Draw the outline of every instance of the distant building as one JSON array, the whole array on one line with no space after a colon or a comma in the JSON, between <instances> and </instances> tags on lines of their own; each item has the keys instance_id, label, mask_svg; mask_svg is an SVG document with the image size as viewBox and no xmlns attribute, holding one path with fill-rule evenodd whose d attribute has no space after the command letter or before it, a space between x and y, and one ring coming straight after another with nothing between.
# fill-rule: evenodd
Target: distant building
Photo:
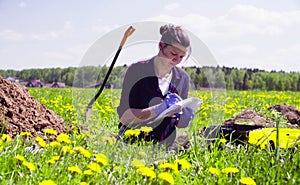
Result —
<instances>
[{"instance_id":1,"label":"distant building","mask_svg":"<svg viewBox=\"0 0 300 185\"><path fill-rule=\"evenodd\" d=\"M5 79L8 80L12 82L19 82L19 78L14 76L10 76Z\"/></svg>"},{"instance_id":2,"label":"distant building","mask_svg":"<svg viewBox=\"0 0 300 185\"><path fill-rule=\"evenodd\" d=\"M38 79L39 80L31 80L28 82L26 82L25 86L28 87L43 87L43 83Z\"/></svg>"}]
</instances>

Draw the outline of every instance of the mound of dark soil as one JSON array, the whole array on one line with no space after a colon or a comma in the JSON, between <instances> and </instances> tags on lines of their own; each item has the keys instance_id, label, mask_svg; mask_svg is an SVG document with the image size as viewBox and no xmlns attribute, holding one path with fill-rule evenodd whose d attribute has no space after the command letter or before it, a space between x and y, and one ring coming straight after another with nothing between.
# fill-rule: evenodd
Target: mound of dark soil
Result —
<instances>
[{"instance_id":1,"label":"mound of dark soil","mask_svg":"<svg viewBox=\"0 0 300 185\"><path fill-rule=\"evenodd\" d=\"M284 117L292 124L294 124L300 126L300 111L294 106L289 106L285 104L277 104L279 105L272 106L268 109L271 110L275 110L281 113L283 117Z\"/></svg>"},{"instance_id":2,"label":"mound of dark soil","mask_svg":"<svg viewBox=\"0 0 300 185\"><path fill-rule=\"evenodd\" d=\"M47 109L44 105L40 104L35 98L31 96L26 87L19 84L8 81L4 79L0 76L0 125L1 133L5 133L13 137L22 132L30 132L34 136L40 135L44 129L49 128L55 129L58 133L62 133L66 132L66 127L63 119L57 115L51 110Z\"/></svg>"},{"instance_id":3,"label":"mound of dark soil","mask_svg":"<svg viewBox=\"0 0 300 185\"><path fill-rule=\"evenodd\" d=\"M266 118L262 115L257 113L250 109L246 109L239 114L233 118L231 119L225 120L224 124L242 124L259 126L266 127L274 127L275 125L273 121Z\"/></svg>"}]
</instances>

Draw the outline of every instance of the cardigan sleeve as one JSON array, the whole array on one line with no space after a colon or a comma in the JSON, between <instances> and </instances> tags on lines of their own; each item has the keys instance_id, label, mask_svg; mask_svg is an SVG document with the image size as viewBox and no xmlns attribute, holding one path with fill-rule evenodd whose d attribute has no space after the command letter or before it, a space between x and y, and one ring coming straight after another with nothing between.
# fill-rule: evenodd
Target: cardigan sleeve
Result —
<instances>
[{"instance_id":1,"label":"cardigan sleeve","mask_svg":"<svg viewBox=\"0 0 300 185\"><path fill-rule=\"evenodd\" d=\"M129 95L132 88L135 80L134 79L135 77L134 66L130 65L125 74L123 82L121 95L120 102L119 106L117 108L117 112L120 118L122 116L125 111L129 108L130 108L129 101Z\"/></svg>"}]
</instances>

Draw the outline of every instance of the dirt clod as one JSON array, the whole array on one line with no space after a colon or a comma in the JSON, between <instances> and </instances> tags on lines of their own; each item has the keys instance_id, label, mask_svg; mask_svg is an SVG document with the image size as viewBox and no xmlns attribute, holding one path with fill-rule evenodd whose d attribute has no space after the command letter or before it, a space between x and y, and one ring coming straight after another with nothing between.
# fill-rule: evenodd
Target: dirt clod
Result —
<instances>
[{"instance_id":1,"label":"dirt clod","mask_svg":"<svg viewBox=\"0 0 300 185\"><path fill-rule=\"evenodd\" d=\"M11 137L15 137L17 135L21 132L30 132L34 136L40 135L44 129L51 128L55 129L59 133L66 133L66 128L64 120L53 112L53 111L48 109L43 105L38 102L28 91L27 88L17 83L11 82L4 79L0 76L0 128L1 133L9 134Z\"/></svg>"},{"instance_id":2,"label":"dirt clod","mask_svg":"<svg viewBox=\"0 0 300 185\"><path fill-rule=\"evenodd\" d=\"M283 117L284 117L292 124L294 124L300 126L300 111L294 106L289 106L285 104L280 104L273 106L269 107L269 110L275 110L281 113Z\"/></svg>"},{"instance_id":3,"label":"dirt clod","mask_svg":"<svg viewBox=\"0 0 300 185\"><path fill-rule=\"evenodd\" d=\"M233 118L226 120L225 120L224 124L243 124L260 126L265 127L274 127L275 125L273 121L264 117L263 115L259 114L254 111L250 109L246 109L239 114Z\"/></svg>"}]
</instances>

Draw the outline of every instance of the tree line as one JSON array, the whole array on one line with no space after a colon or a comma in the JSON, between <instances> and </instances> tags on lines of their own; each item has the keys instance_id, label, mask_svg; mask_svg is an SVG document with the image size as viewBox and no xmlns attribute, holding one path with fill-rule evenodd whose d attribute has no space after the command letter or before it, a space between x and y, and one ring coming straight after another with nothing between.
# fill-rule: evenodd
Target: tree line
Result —
<instances>
[{"instance_id":1,"label":"tree line","mask_svg":"<svg viewBox=\"0 0 300 185\"><path fill-rule=\"evenodd\" d=\"M239 69L231 67L199 67L193 66L195 67L182 67L189 75L191 79L191 86L193 89L208 88L223 88L229 90L266 90L289 91L300 91L300 73L296 72L272 71L267 71L256 69ZM43 82L47 83L58 82L64 82L67 86L76 87L86 87L86 86L102 82L108 69L107 66L85 66L81 67L55 68L34 69L14 70L0 70L0 76L6 78L10 76L18 77L20 80L29 81L35 79L39 79ZM114 88L121 88L124 76L128 66L124 65L125 66L116 66L112 71L107 83L112 84Z\"/></svg>"}]
</instances>

